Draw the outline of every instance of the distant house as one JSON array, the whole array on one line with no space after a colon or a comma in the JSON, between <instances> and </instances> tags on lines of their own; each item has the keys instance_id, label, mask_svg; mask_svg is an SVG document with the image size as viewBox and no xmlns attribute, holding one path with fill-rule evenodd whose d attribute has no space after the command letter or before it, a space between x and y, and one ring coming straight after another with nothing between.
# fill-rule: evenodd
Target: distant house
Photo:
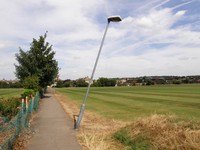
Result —
<instances>
[{"instance_id":1,"label":"distant house","mask_svg":"<svg viewBox=\"0 0 200 150\"><path fill-rule=\"evenodd\" d=\"M89 84L91 81L91 84L93 84L93 80L92 80L87 76L88 77L80 78L81 79L82 79L87 83Z\"/></svg>"},{"instance_id":2,"label":"distant house","mask_svg":"<svg viewBox=\"0 0 200 150\"><path fill-rule=\"evenodd\" d=\"M116 83L116 86L131 86L136 85L136 81L137 83L136 79L132 78L120 78L122 79L118 79Z\"/></svg>"},{"instance_id":3,"label":"distant house","mask_svg":"<svg viewBox=\"0 0 200 150\"><path fill-rule=\"evenodd\" d=\"M20 81L15 79L16 80L8 80L2 79L4 80L0 80L0 82L3 82L8 84L11 83L15 83Z\"/></svg>"},{"instance_id":4,"label":"distant house","mask_svg":"<svg viewBox=\"0 0 200 150\"><path fill-rule=\"evenodd\" d=\"M117 79L116 82L116 86L122 86L123 85L124 86L127 81L127 79L125 78L120 78L122 79Z\"/></svg>"}]
</instances>

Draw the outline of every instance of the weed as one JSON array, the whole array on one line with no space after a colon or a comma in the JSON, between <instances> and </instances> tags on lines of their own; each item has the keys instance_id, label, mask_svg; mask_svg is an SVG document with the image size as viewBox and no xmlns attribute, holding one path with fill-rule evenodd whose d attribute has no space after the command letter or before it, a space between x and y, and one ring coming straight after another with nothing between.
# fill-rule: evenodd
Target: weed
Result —
<instances>
[{"instance_id":1,"label":"weed","mask_svg":"<svg viewBox=\"0 0 200 150\"><path fill-rule=\"evenodd\" d=\"M149 138L145 135L139 135L136 137L132 139L126 130L123 129L115 133L113 137L120 142L127 148L125 149L132 150L149 150L150 144Z\"/></svg>"},{"instance_id":2,"label":"weed","mask_svg":"<svg viewBox=\"0 0 200 150\"><path fill-rule=\"evenodd\" d=\"M126 131L123 129L119 131L114 134L114 138L116 139L123 144L129 146L133 144L133 142L129 136L128 137L127 131Z\"/></svg>"}]
</instances>

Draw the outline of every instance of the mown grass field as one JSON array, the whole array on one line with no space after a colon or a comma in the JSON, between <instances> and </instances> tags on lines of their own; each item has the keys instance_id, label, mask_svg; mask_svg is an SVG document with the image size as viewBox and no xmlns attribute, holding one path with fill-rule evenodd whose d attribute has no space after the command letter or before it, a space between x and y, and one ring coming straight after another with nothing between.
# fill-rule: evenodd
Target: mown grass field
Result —
<instances>
[{"instance_id":1,"label":"mown grass field","mask_svg":"<svg viewBox=\"0 0 200 150\"><path fill-rule=\"evenodd\" d=\"M113 119L128 120L132 120L139 117L148 116L152 114L174 114L179 116L182 118L189 119L200 120L200 84L190 84L186 85L166 85L144 86L122 87L94 87L90 89L89 97L88 97L86 105L86 109L99 114L105 117ZM86 88L64 88L58 89L57 87L56 91L68 97L72 100L77 102L81 105L85 95Z\"/></svg>"},{"instance_id":2,"label":"mown grass field","mask_svg":"<svg viewBox=\"0 0 200 150\"><path fill-rule=\"evenodd\" d=\"M8 88L3 88L2 90L0 87L0 96L1 98L16 97L20 97L23 92L24 89L23 89L15 88L17 89L14 88L10 89L12 88L6 89Z\"/></svg>"}]
</instances>

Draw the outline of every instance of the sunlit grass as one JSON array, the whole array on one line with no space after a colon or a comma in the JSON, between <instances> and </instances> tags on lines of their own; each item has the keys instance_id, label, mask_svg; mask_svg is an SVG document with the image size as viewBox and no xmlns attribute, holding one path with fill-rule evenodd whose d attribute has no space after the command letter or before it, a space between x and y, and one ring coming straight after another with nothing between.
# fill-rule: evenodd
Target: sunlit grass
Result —
<instances>
[{"instance_id":1,"label":"sunlit grass","mask_svg":"<svg viewBox=\"0 0 200 150\"><path fill-rule=\"evenodd\" d=\"M10 89L5 88L4 89L0 89L0 96L1 98L16 97L20 97L23 92L23 89L19 88L11 88L13 89L9 88Z\"/></svg>"},{"instance_id":2,"label":"sunlit grass","mask_svg":"<svg viewBox=\"0 0 200 150\"><path fill-rule=\"evenodd\" d=\"M200 84L189 84L187 85L173 85L151 86L144 86L122 87L111 87L91 88L88 99L86 105L86 109L99 114L105 117L113 119L128 120L132 120L139 117L144 116L148 116L155 113L160 114L175 114L181 117L188 119L195 119L200 120ZM68 97L72 100L77 102L81 105L85 95L86 88L62 88L60 89L55 89L59 92Z\"/></svg>"}]
</instances>

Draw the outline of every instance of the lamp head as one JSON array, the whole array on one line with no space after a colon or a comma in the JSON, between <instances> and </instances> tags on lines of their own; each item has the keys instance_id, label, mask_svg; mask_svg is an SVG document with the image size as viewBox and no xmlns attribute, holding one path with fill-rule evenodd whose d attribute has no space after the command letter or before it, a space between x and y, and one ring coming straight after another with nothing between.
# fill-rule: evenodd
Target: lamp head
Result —
<instances>
[{"instance_id":1,"label":"lamp head","mask_svg":"<svg viewBox=\"0 0 200 150\"><path fill-rule=\"evenodd\" d=\"M118 22L122 21L121 17L119 16L111 16L107 18L109 24L109 22Z\"/></svg>"}]
</instances>

